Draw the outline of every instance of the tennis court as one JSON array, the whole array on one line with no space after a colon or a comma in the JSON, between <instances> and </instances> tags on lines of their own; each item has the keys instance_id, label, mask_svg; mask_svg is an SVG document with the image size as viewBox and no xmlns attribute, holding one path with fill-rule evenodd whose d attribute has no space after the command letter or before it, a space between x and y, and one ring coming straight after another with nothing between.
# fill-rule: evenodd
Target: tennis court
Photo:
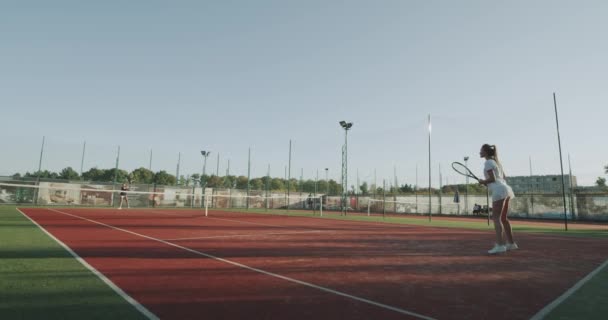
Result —
<instances>
[{"instance_id":1,"label":"tennis court","mask_svg":"<svg viewBox=\"0 0 608 320\"><path fill-rule=\"evenodd\" d=\"M605 238L570 237L533 233L515 233L522 249L497 256L488 256L486 252L493 240L493 231L458 228L441 228L430 225L398 224L325 218L247 213L230 210L209 210L207 217L203 210L177 209L132 209L37 207L18 210L71 250L110 284L148 318L175 319L242 319L246 318L271 319L529 319L585 277L604 264L608 250Z\"/></svg>"}]
</instances>

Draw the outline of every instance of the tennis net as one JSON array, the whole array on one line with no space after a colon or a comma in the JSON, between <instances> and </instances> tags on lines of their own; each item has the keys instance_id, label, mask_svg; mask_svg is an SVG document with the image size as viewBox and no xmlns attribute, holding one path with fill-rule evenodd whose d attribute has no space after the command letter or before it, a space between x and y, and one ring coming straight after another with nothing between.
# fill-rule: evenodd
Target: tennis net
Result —
<instances>
[{"instance_id":1,"label":"tennis net","mask_svg":"<svg viewBox=\"0 0 608 320\"><path fill-rule=\"evenodd\" d=\"M298 194L294 195L280 194L270 194L258 191L250 195L239 192L215 190L209 188L193 187L188 188L180 187L161 187L146 185L131 185L126 192L120 189L121 185L88 184L47 182L33 183L0 183L0 204L52 206L121 207L144 208L148 207L163 208L198 208L205 209L205 214L210 209L235 209L292 210L306 210L322 214L323 206L322 197L318 196Z\"/></svg>"},{"instance_id":2,"label":"tennis net","mask_svg":"<svg viewBox=\"0 0 608 320\"><path fill-rule=\"evenodd\" d=\"M444 203L438 202L436 198L429 204L428 199L421 198L420 201L412 202L396 201L392 200L374 199L369 198L367 205L367 213L368 215L380 213L383 214L418 214L422 215L431 213L434 214L449 214L454 215L461 214L461 208L458 203Z\"/></svg>"}]
</instances>

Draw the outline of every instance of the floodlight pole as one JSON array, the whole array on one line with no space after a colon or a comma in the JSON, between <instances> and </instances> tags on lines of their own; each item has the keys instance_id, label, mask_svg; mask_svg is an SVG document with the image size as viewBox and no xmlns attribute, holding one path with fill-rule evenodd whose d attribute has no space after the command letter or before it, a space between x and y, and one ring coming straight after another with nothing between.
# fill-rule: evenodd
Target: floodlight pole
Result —
<instances>
[{"instance_id":1,"label":"floodlight pole","mask_svg":"<svg viewBox=\"0 0 608 320\"><path fill-rule=\"evenodd\" d=\"M43 155L44 148L45 142L45 136L43 136L40 154L38 170L37 175L37 183L35 184L39 185L40 184L41 174L41 166ZM39 189L37 188L34 193L35 195L34 200L34 204L37 204L38 200Z\"/></svg>"},{"instance_id":2,"label":"floodlight pole","mask_svg":"<svg viewBox=\"0 0 608 320\"><path fill-rule=\"evenodd\" d=\"M431 165L431 133L432 129L431 124L431 116L429 113L428 118L428 155L429 163L428 167L429 171L429 223L432 219L432 198L431 179L432 170Z\"/></svg>"},{"instance_id":3,"label":"floodlight pole","mask_svg":"<svg viewBox=\"0 0 608 320\"><path fill-rule=\"evenodd\" d=\"M290 197L290 189L291 169L291 160L292 142L290 138L289 143L289 153L288 166L287 185L287 205L286 203L287 210L289 213Z\"/></svg>"},{"instance_id":4,"label":"floodlight pole","mask_svg":"<svg viewBox=\"0 0 608 320\"><path fill-rule=\"evenodd\" d=\"M249 204L250 186L250 174L251 168L250 164L251 152L251 148L249 148L248 151L248 167L247 186L247 192L246 207L247 211L249 208Z\"/></svg>"},{"instance_id":5,"label":"floodlight pole","mask_svg":"<svg viewBox=\"0 0 608 320\"><path fill-rule=\"evenodd\" d=\"M120 146L118 146L117 150L117 154L115 168L115 173L113 183L113 188L114 190L117 180L118 176L118 172L120 153ZM112 205L113 207L114 192L112 194Z\"/></svg>"},{"instance_id":6,"label":"floodlight pole","mask_svg":"<svg viewBox=\"0 0 608 320\"><path fill-rule=\"evenodd\" d=\"M570 204L571 208L572 218L574 220L576 215L575 210L574 200L574 196L573 181L571 164L570 159L570 154L568 154L569 174L569 178L570 198Z\"/></svg>"},{"instance_id":7,"label":"floodlight pole","mask_svg":"<svg viewBox=\"0 0 608 320\"><path fill-rule=\"evenodd\" d=\"M353 123L348 123L344 121L340 121L340 124L345 131L345 140L344 145L342 151L342 195L341 200L342 210L342 214L346 216L347 208L347 201L348 185L347 181L348 171L348 161L347 142L348 132L352 127Z\"/></svg>"},{"instance_id":8,"label":"floodlight pole","mask_svg":"<svg viewBox=\"0 0 608 320\"><path fill-rule=\"evenodd\" d=\"M210 154L210 151L201 150L201 154L204 158L203 169L202 175L200 179L200 184L202 191L202 200L201 207L204 207L205 203L205 187L203 184L203 179L206 173L206 166L207 158ZM206 184L206 179L205 181L205 186Z\"/></svg>"},{"instance_id":9,"label":"floodlight pole","mask_svg":"<svg viewBox=\"0 0 608 320\"><path fill-rule=\"evenodd\" d=\"M468 214L468 199L469 181L469 175L465 176L465 199L464 204L465 210L465 214ZM467 156L464 157L465 167L469 168L468 167L468 163L469 157Z\"/></svg>"},{"instance_id":10,"label":"floodlight pole","mask_svg":"<svg viewBox=\"0 0 608 320\"><path fill-rule=\"evenodd\" d=\"M415 179L416 179L414 191L415 193L415 200L416 208L415 206L416 212L417 215L419 213L418 208L418 162L416 165L416 175Z\"/></svg>"},{"instance_id":11,"label":"floodlight pole","mask_svg":"<svg viewBox=\"0 0 608 320\"><path fill-rule=\"evenodd\" d=\"M568 231L567 213L567 209L565 189L565 182L562 156L561 143L559 127L558 116L556 101L556 95L554 91L553 96L555 113L558 143L560 160L562 187L563 202L564 210L564 221L565 231Z\"/></svg>"},{"instance_id":12,"label":"floodlight pole","mask_svg":"<svg viewBox=\"0 0 608 320\"><path fill-rule=\"evenodd\" d=\"M179 152L178 155L178 160L176 168L176 185L179 185L179 179L180 181L179 174L180 168L181 156L181 152Z\"/></svg>"},{"instance_id":13,"label":"floodlight pole","mask_svg":"<svg viewBox=\"0 0 608 320\"><path fill-rule=\"evenodd\" d=\"M325 178L326 184L326 196L330 195L329 194L329 188L328 171L330 169L326 168L325 169L325 176L326 180Z\"/></svg>"},{"instance_id":14,"label":"floodlight pole","mask_svg":"<svg viewBox=\"0 0 608 320\"><path fill-rule=\"evenodd\" d=\"M83 173L83 167L85 154L86 146L86 141L84 141L83 146L82 156L81 160L80 173L80 177L82 181L83 179L82 175Z\"/></svg>"}]
</instances>

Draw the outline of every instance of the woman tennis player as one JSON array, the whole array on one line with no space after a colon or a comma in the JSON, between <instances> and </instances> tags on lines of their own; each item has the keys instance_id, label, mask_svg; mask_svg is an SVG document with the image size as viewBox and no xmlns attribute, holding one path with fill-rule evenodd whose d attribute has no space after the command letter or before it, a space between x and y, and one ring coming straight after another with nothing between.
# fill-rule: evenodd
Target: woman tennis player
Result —
<instances>
[{"instance_id":1,"label":"woman tennis player","mask_svg":"<svg viewBox=\"0 0 608 320\"><path fill-rule=\"evenodd\" d=\"M127 206L128 209L129 207L129 203L127 195L127 191L129 191L129 188L126 183L122 183L124 184L121 186L120 198L120 202L119 207L118 209L122 209L123 200L126 202Z\"/></svg>"},{"instance_id":2,"label":"woman tennis player","mask_svg":"<svg viewBox=\"0 0 608 320\"><path fill-rule=\"evenodd\" d=\"M492 217L496 234L496 245L487 253L492 254L504 253L509 250L514 250L518 249L518 245L514 242L511 225L507 217L509 209L510 200L514 198L514 194L511 188L506 182L503 168L498 159L496 146L485 144L481 148L480 153L480 157L485 158L484 171L485 180L480 178L479 183L487 186L492 194Z\"/></svg>"}]
</instances>

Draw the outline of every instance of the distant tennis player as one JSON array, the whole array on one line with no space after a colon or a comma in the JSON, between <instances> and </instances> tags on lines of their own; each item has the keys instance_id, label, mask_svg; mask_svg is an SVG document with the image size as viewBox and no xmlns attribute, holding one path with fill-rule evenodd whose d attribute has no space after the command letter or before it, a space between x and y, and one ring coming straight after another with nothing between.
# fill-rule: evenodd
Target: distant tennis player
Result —
<instances>
[{"instance_id":1,"label":"distant tennis player","mask_svg":"<svg viewBox=\"0 0 608 320\"><path fill-rule=\"evenodd\" d=\"M121 187L120 199L119 210L122 209L123 199L126 203L128 209L129 208L129 204L127 195L127 191L129 191L129 188L126 183L123 183L123 184Z\"/></svg>"},{"instance_id":2,"label":"distant tennis player","mask_svg":"<svg viewBox=\"0 0 608 320\"><path fill-rule=\"evenodd\" d=\"M518 249L518 245L514 242L511 225L507 217L509 209L510 200L514 198L514 194L511 188L505 181L505 174L502 166L498 159L496 146L485 144L481 148L480 153L480 157L485 158L484 171L485 180L480 178L479 183L487 186L492 194L492 217L496 234L496 245L487 253L492 254L504 253L509 250L514 250Z\"/></svg>"}]
</instances>

